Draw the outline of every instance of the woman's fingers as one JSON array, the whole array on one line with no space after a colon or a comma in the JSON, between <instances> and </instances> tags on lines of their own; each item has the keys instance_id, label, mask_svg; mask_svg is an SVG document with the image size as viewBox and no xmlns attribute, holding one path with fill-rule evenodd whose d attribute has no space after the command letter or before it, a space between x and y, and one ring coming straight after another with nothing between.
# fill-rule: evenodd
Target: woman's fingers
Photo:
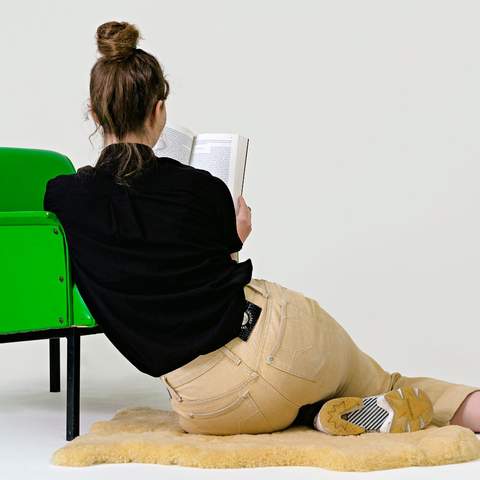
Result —
<instances>
[{"instance_id":1,"label":"woman's fingers","mask_svg":"<svg viewBox=\"0 0 480 480\"><path fill-rule=\"evenodd\" d=\"M238 199L239 203L239 209L238 214L249 219L251 215L251 211L247 204L246 204L245 200L241 194Z\"/></svg>"},{"instance_id":2,"label":"woman's fingers","mask_svg":"<svg viewBox=\"0 0 480 480\"><path fill-rule=\"evenodd\" d=\"M238 204L237 225L237 229L239 233L240 238L244 241L252 229L251 220L251 213L242 195L240 195L238 199Z\"/></svg>"}]
</instances>

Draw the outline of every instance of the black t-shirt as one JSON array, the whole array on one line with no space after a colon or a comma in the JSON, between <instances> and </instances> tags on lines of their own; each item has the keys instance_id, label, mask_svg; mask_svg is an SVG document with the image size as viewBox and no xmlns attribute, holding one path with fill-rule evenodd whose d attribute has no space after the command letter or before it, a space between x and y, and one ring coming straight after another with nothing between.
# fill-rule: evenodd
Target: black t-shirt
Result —
<instances>
[{"instance_id":1,"label":"black t-shirt","mask_svg":"<svg viewBox=\"0 0 480 480\"><path fill-rule=\"evenodd\" d=\"M48 180L44 200L44 209L55 213L61 221L66 234L72 269L72 278L94 318L114 346L139 370L154 377L158 377L187 363L199 355L215 350L239 334L246 300L243 287L252 279L252 263L250 259L237 263L229 254L239 251L243 244L237 233L233 199L225 183L205 170L185 165L169 157L157 157L148 145L138 144L139 149L152 161L132 182L132 188L114 183L114 166L82 167L74 174L63 174ZM110 144L103 151L108 155L115 146Z\"/></svg>"}]
</instances>

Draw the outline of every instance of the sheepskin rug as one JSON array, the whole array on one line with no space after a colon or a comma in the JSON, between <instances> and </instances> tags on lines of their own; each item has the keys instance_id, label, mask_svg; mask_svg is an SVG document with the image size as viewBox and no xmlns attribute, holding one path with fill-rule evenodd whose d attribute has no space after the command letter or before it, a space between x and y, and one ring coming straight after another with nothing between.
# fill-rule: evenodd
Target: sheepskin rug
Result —
<instances>
[{"instance_id":1,"label":"sheepskin rug","mask_svg":"<svg viewBox=\"0 0 480 480\"><path fill-rule=\"evenodd\" d=\"M470 429L454 425L439 427L430 424L426 429L415 432L399 433L382 433L374 432L353 436L332 436L301 425L292 426L282 431L264 434L246 434L222 436L191 434L184 432L178 424L177 416L173 411L141 407L118 410L111 420L94 422L88 433L79 436L54 452L51 461L53 465L82 467L104 463L150 463L207 468L236 468L278 466L315 466L336 471L371 471L413 466L426 466L448 464L470 461L480 458L480 441Z\"/></svg>"}]
</instances>

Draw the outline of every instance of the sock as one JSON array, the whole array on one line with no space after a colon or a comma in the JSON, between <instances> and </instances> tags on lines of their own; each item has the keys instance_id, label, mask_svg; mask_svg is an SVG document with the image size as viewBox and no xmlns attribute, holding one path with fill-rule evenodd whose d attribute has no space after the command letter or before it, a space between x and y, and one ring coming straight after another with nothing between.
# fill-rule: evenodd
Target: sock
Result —
<instances>
[{"instance_id":1,"label":"sock","mask_svg":"<svg viewBox=\"0 0 480 480\"><path fill-rule=\"evenodd\" d=\"M321 431L325 433L328 433L323 427L320 421L319 411L315 416L313 420L313 426L315 430Z\"/></svg>"}]
</instances>

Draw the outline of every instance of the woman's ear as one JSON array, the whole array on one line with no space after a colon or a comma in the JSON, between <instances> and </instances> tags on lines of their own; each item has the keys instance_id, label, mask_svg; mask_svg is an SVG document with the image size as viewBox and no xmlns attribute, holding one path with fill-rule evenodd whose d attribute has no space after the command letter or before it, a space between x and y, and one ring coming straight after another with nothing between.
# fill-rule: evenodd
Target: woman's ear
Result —
<instances>
[{"instance_id":1,"label":"woman's ear","mask_svg":"<svg viewBox=\"0 0 480 480\"><path fill-rule=\"evenodd\" d=\"M159 100L155 105L151 113L150 119L150 125L154 125L157 120L162 117L163 114L164 102L163 100Z\"/></svg>"}]
</instances>

